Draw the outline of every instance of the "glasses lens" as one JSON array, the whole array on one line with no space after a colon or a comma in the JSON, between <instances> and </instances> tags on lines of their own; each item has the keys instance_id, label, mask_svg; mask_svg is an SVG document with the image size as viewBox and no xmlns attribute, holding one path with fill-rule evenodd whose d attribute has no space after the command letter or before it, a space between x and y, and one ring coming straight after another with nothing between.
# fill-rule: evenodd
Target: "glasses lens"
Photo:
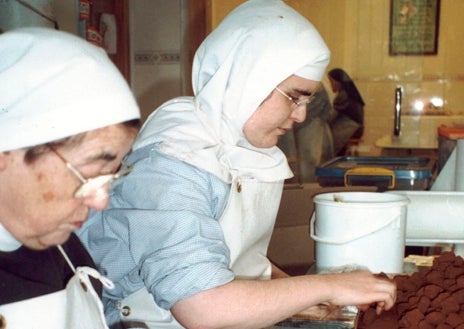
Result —
<instances>
[{"instance_id":1,"label":"glasses lens","mask_svg":"<svg viewBox=\"0 0 464 329\"><path fill-rule=\"evenodd\" d=\"M94 194L103 187L108 186L114 181L114 175L102 175L104 176L99 176L94 178L88 179L87 182L83 183L76 191L74 195L75 198L81 198L89 196Z\"/></svg>"},{"instance_id":2,"label":"glasses lens","mask_svg":"<svg viewBox=\"0 0 464 329\"><path fill-rule=\"evenodd\" d=\"M294 105L299 106L306 105L312 102L314 98L314 95L311 96L307 98L303 99L296 98L289 95L276 86L275 89L276 90L285 97L292 102L293 102Z\"/></svg>"},{"instance_id":3,"label":"glasses lens","mask_svg":"<svg viewBox=\"0 0 464 329\"><path fill-rule=\"evenodd\" d=\"M94 195L96 193L101 189L105 187L109 189L111 184L115 182L118 179L128 174L132 169L132 167L128 167L115 174L102 175L89 179L79 187L76 191L74 195L75 198L81 198L86 197L90 195Z\"/></svg>"},{"instance_id":4,"label":"glasses lens","mask_svg":"<svg viewBox=\"0 0 464 329\"><path fill-rule=\"evenodd\" d=\"M306 105L312 102L314 98L314 96L311 96L311 97L304 99L300 99L297 104L298 106L302 105Z\"/></svg>"}]
</instances>

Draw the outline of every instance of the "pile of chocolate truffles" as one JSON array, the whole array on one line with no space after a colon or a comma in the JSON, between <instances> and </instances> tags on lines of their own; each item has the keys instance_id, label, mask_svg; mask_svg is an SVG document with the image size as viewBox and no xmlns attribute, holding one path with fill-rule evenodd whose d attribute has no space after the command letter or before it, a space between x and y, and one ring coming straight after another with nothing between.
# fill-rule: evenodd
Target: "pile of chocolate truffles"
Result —
<instances>
[{"instance_id":1,"label":"pile of chocolate truffles","mask_svg":"<svg viewBox=\"0 0 464 329\"><path fill-rule=\"evenodd\" d=\"M358 329L389 329L393 328L440 329L464 329L464 261L462 257L456 255L452 252L445 252L435 259L431 267L421 269L410 275L397 275L393 278L397 285L397 298L396 303L392 310L383 313L378 317L375 312L375 306L370 307L367 311L361 313L358 323Z\"/></svg>"}]
</instances>

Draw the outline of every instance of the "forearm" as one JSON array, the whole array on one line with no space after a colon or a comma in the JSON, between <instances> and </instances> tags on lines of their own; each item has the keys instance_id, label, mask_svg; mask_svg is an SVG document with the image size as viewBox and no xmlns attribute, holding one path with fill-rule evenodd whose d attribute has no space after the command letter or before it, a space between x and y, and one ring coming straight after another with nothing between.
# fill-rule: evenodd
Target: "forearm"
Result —
<instances>
[{"instance_id":1,"label":"forearm","mask_svg":"<svg viewBox=\"0 0 464 329\"><path fill-rule=\"evenodd\" d=\"M389 309L393 306L396 296L396 287L390 280L377 277L366 271L338 274L310 275L291 277L267 281L235 280L223 286L199 293L175 304L171 310L175 317L187 328L193 329L200 328L262 328L269 326L317 304L326 303L339 306L352 305L368 305L372 303L377 303L377 311L380 312L384 309Z\"/></svg>"},{"instance_id":2,"label":"forearm","mask_svg":"<svg viewBox=\"0 0 464 329\"><path fill-rule=\"evenodd\" d=\"M322 301L323 294L314 290L323 285L317 283L319 278L304 276L290 278L265 281L243 280L235 280L223 286L200 293L188 299L176 303L171 310L175 317L187 328L193 329L200 328L262 328L269 326Z\"/></svg>"}]
</instances>

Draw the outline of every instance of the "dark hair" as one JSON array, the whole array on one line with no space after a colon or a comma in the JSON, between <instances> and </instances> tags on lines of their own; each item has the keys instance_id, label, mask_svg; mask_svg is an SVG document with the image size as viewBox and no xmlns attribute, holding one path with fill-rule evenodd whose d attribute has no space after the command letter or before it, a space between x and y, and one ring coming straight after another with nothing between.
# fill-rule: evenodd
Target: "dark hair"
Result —
<instances>
[{"instance_id":1,"label":"dark hair","mask_svg":"<svg viewBox=\"0 0 464 329\"><path fill-rule=\"evenodd\" d=\"M35 161L42 155L46 153L50 152L50 148L57 148L63 146L67 146L78 145L83 139L88 132L84 132L79 134L58 140L51 142L31 147L27 149L24 158L25 163L31 164ZM138 130L140 126L140 119L134 119L121 123L122 126L126 127L128 131Z\"/></svg>"},{"instance_id":2,"label":"dark hair","mask_svg":"<svg viewBox=\"0 0 464 329\"><path fill-rule=\"evenodd\" d=\"M356 99L363 105L365 105L364 101L359 92L353 81L350 77L344 70L339 68L331 69L328 73L329 77L338 82L341 84L341 88L345 90L350 97Z\"/></svg>"}]
</instances>

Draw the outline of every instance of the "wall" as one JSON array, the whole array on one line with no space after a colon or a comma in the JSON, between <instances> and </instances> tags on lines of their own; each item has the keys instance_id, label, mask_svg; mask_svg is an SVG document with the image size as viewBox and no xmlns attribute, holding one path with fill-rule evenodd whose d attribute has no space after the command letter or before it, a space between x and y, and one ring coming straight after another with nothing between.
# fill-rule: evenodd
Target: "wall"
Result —
<instances>
[{"instance_id":1,"label":"wall","mask_svg":"<svg viewBox=\"0 0 464 329\"><path fill-rule=\"evenodd\" d=\"M464 9L464 0L441 0L441 5L438 54L431 56L388 56L390 9L390 0L285 0L289 4L309 19L322 34L333 54L328 68L342 67L353 77L366 102L366 127L363 145L366 152L376 154L380 151L374 147L375 141L393 130L394 89L398 84L404 87L404 103L407 107L414 99L438 96L444 97L446 110L455 113L463 112L464 89L464 44L460 41L464 39L464 20L460 17ZM194 51L206 32L218 24L227 13L245 0L197 0L189 7L189 0L130 0L130 37L131 85L139 103L144 118L163 102L175 96L191 94L190 79L190 66ZM62 29L75 33L76 25L74 20L75 0L53 0L55 14ZM205 19L201 13L205 5L207 14ZM2 5L12 0L3 0ZM322 82L328 86L327 78Z\"/></svg>"},{"instance_id":2,"label":"wall","mask_svg":"<svg viewBox=\"0 0 464 329\"><path fill-rule=\"evenodd\" d=\"M60 30L69 32L77 35L78 25L78 21L77 6L75 0L52 0L54 11L55 16L59 24Z\"/></svg>"},{"instance_id":3,"label":"wall","mask_svg":"<svg viewBox=\"0 0 464 329\"><path fill-rule=\"evenodd\" d=\"M461 14L464 10L464 0L441 0L438 55L422 56L389 56L389 41L390 0L287 0L286 2L310 20L323 36L332 53L329 69L336 67L344 68L355 81L366 103L365 114L366 126L362 150L367 153L377 154L381 151L374 146L377 139L393 131L394 90L397 85L402 85L404 89L403 105L407 108L414 100L436 96L442 97L445 101L445 109L455 114L463 112L464 90L464 45L461 41L464 36L464 21ZM211 8L211 27L216 26L226 13L243 1L239 0L230 0L225 3L221 0L209 0ZM328 86L327 78L322 82Z\"/></svg>"},{"instance_id":4,"label":"wall","mask_svg":"<svg viewBox=\"0 0 464 329\"><path fill-rule=\"evenodd\" d=\"M185 85L190 83L190 79L185 77L186 65L182 60L187 61L188 56L183 45L186 25L186 0L130 0L130 30L131 86L142 112L142 119L144 119L162 103L174 97L185 94Z\"/></svg>"},{"instance_id":5,"label":"wall","mask_svg":"<svg viewBox=\"0 0 464 329\"><path fill-rule=\"evenodd\" d=\"M65 31L76 34L77 32L77 20L75 0L30 0L25 2L28 4L49 18L49 19L44 18L25 6L14 0L0 0L0 29L5 31L15 28L29 26L37 26L54 28L54 23L49 20L57 20L59 29Z\"/></svg>"},{"instance_id":6,"label":"wall","mask_svg":"<svg viewBox=\"0 0 464 329\"><path fill-rule=\"evenodd\" d=\"M190 79L191 62L194 50L202 40L204 36L204 0L195 0L195 4L188 6L189 0L129 0L129 17L130 49L129 54L130 76L128 80L140 106L143 120L155 109L164 102L176 96L192 94ZM29 0L30 3L41 9L58 21L60 29L78 35L78 25L77 0ZM31 26L44 25L53 28L53 24L20 5L14 0L0 0L0 28L8 29L18 26ZM110 1L97 0L93 2L94 8L100 8ZM189 20L195 22L191 34L187 36L186 32Z\"/></svg>"},{"instance_id":7,"label":"wall","mask_svg":"<svg viewBox=\"0 0 464 329\"><path fill-rule=\"evenodd\" d=\"M402 85L404 89L403 109L408 110L412 102L419 99L429 99L433 96L442 97L445 101L445 109L456 114L464 111L462 106L464 99L462 92L464 85L463 46L461 42L464 32L464 22L458 13L462 13L464 9L464 2L457 0L441 0L441 7L437 55L417 56L388 56L389 6L389 1L378 2L374 5L372 1L366 0L357 0L356 5L353 9L356 27L355 31L354 50L349 65L350 70L357 79L357 83L366 101L366 142L372 143L383 135L390 134L393 130L394 90L396 85ZM335 65L339 63L330 63Z\"/></svg>"}]
</instances>

